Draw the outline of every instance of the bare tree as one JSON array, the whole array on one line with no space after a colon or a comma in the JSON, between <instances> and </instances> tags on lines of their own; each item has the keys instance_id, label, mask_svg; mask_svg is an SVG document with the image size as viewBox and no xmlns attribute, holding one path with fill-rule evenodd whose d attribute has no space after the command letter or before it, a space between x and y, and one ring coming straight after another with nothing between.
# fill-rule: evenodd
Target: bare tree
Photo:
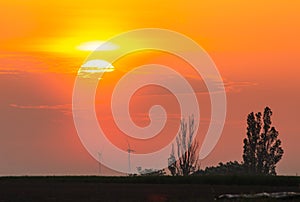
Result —
<instances>
[{"instance_id":1,"label":"bare tree","mask_svg":"<svg viewBox=\"0 0 300 202\"><path fill-rule=\"evenodd\" d=\"M199 169L198 154L199 143L195 140L193 141L194 134L195 130L195 126L194 117L190 116L187 124L183 118L181 121L180 126L180 130L176 138L177 150L177 155L178 159L176 162L174 147L174 145L172 145L172 150L170 156L168 160L168 168L173 176L176 175L180 175L185 176L193 174L193 173Z\"/></svg>"}]
</instances>

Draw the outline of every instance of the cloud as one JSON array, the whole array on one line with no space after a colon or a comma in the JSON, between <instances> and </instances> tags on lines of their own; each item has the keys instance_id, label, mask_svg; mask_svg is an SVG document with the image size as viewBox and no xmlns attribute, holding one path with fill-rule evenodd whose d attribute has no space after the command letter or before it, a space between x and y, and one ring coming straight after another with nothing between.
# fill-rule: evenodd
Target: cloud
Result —
<instances>
[{"instance_id":1,"label":"cloud","mask_svg":"<svg viewBox=\"0 0 300 202\"><path fill-rule=\"evenodd\" d=\"M26 105L10 104L9 106L13 108L22 109L28 109L45 110L56 110L60 111L64 114L67 115L71 115L72 113L72 105L70 104L54 105Z\"/></svg>"},{"instance_id":2,"label":"cloud","mask_svg":"<svg viewBox=\"0 0 300 202\"><path fill-rule=\"evenodd\" d=\"M1 69L0 70L0 75L15 75L20 73L20 71L15 70L11 70L5 69L7 70Z\"/></svg>"},{"instance_id":3,"label":"cloud","mask_svg":"<svg viewBox=\"0 0 300 202\"><path fill-rule=\"evenodd\" d=\"M48 53L34 53L17 52L13 53L0 53L0 75L1 77L5 76L9 76L24 75L27 73L55 73L72 74L76 74L81 65L84 60L84 57L64 55Z\"/></svg>"},{"instance_id":4,"label":"cloud","mask_svg":"<svg viewBox=\"0 0 300 202\"><path fill-rule=\"evenodd\" d=\"M0 69L0 77L3 78L20 78L20 76L21 76L25 73L22 71L15 70L5 69Z\"/></svg>"},{"instance_id":5,"label":"cloud","mask_svg":"<svg viewBox=\"0 0 300 202\"><path fill-rule=\"evenodd\" d=\"M213 87L213 91L210 93L217 93L221 91L222 90L221 86L224 85L226 93L237 93L241 92L245 88L258 85L259 84L255 82L245 81L230 81L226 79L225 78L223 82L219 81L210 81ZM208 90L203 80L199 79L191 79L191 78L188 80L191 85L193 88L195 94L198 95L208 94ZM147 90L140 90L142 91L137 94L137 96L168 96L172 95L172 93L165 90L154 88L147 88ZM188 92L183 88L178 88L183 90L177 92L177 93L182 94L187 94ZM177 80L175 80L171 78L169 79L172 84L173 82L175 86L178 85L176 81ZM156 85L159 85L159 81L158 84Z\"/></svg>"},{"instance_id":6,"label":"cloud","mask_svg":"<svg viewBox=\"0 0 300 202\"><path fill-rule=\"evenodd\" d=\"M243 88L247 87L256 86L259 84L255 82L245 81L225 81L224 84L226 91L227 92L235 92L233 93L241 92Z\"/></svg>"}]
</instances>

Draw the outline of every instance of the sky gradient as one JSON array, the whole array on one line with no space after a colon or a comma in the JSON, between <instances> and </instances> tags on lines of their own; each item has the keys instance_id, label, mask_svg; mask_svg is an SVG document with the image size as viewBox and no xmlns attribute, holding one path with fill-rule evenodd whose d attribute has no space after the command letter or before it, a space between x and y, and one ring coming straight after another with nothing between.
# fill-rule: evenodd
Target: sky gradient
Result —
<instances>
[{"instance_id":1,"label":"sky gradient","mask_svg":"<svg viewBox=\"0 0 300 202\"><path fill-rule=\"evenodd\" d=\"M90 52L81 50L81 44L93 41L104 41L117 34L134 29L151 27L169 29L179 32L193 39L205 49L215 62L223 78L227 94L227 117L223 133L217 145L211 154L201 162L201 167L215 165L220 161L242 160L242 141L246 134L246 115L253 111L261 111L268 105L273 111L273 124L279 132L285 154L277 169L278 173L283 175L300 173L299 149L300 135L299 123L300 103L299 85L300 49L300 2L296 0L285 2L277 0L256 1L201 1L190 3L183 1L159 1L143 2L134 0L124 1L104 1L88 0L82 1L56 0L45 3L35 0L13 0L0 2L0 114L0 175L21 175L98 174L98 164L88 153L82 145L77 135L72 118L72 94L76 73ZM157 59L154 53L147 57L126 63L125 59L118 63L134 65L150 58L167 63L176 59Z\"/></svg>"}]
</instances>

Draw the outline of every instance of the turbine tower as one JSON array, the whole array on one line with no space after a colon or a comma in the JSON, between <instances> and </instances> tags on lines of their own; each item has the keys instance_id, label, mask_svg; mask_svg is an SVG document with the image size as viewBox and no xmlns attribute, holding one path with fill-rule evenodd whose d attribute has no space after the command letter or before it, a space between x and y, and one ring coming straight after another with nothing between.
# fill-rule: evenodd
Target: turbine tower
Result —
<instances>
[{"instance_id":1,"label":"turbine tower","mask_svg":"<svg viewBox=\"0 0 300 202\"><path fill-rule=\"evenodd\" d=\"M99 175L101 175L101 164L102 152L98 152L98 156L99 170Z\"/></svg>"},{"instance_id":2,"label":"turbine tower","mask_svg":"<svg viewBox=\"0 0 300 202\"><path fill-rule=\"evenodd\" d=\"M133 151L134 152L136 151L132 149L131 150L130 145L127 139L126 139L128 146L127 150L128 154L128 170L129 168L128 172L130 175L131 171L131 166L130 155Z\"/></svg>"},{"instance_id":3,"label":"turbine tower","mask_svg":"<svg viewBox=\"0 0 300 202\"><path fill-rule=\"evenodd\" d=\"M99 175L103 174L102 173L102 161L101 161L103 156L102 155L104 147L102 146L100 150L99 152L98 150L98 163L99 169L98 167L99 171Z\"/></svg>"}]
</instances>

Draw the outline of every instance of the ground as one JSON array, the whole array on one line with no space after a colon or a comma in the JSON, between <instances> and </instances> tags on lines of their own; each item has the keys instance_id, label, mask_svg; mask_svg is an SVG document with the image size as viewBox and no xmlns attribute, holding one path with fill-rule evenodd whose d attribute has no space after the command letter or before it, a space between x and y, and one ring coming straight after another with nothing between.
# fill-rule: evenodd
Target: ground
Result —
<instances>
[{"instance_id":1,"label":"ground","mask_svg":"<svg viewBox=\"0 0 300 202\"><path fill-rule=\"evenodd\" d=\"M93 176L77 177L70 176L68 177L4 177L0 178L0 202L17 201L39 201L43 202L54 201L70 201L74 202L79 201L94 201L140 201L144 202L151 201L213 201L218 195L226 193L246 193L269 192L289 191L300 192L300 178L264 178L245 181L246 177L222 177L218 176L212 177L191 177L187 178L159 177L125 177L121 178L115 177L97 177ZM298 199L290 199L284 201L300 201L299 197ZM264 198L262 201L271 201Z\"/></svg>"}]
</instances>

